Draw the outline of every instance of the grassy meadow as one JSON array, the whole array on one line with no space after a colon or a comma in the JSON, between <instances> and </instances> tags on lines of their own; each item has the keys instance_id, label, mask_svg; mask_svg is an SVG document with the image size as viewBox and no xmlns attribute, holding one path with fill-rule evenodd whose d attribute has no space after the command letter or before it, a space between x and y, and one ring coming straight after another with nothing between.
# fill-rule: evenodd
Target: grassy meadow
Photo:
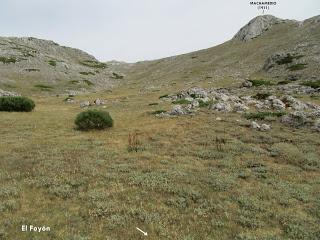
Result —
<instances>
[{"instance_id":1,"label":"grassy meadow","mask_svg":"<svg viewBox=\"0 0 320 240\"><path fill-rule=\"evenodd\" d=\"M197 115L168 118L156 118L152 111L171 109L172 103L159 101L159 96L167 93L162 91L141 93L129 87L123 87L113 91L79 96L75 98L78 102L73 104L63 102L64 96L33 97L37 107L30 113L0 113L0 239L28 240L33 239L89 240L110 239L179 239L188 240L213 239L260 240L295 239L320 240L319 220L320 216L320 134L309 129L294 129L285 126L273 119L271 131L266 133L248 129L246 118L239 114L229 114L217 113L203 108ZM107 99L105 110L109 111L114 120L114 127L107 130L82 132L75 129L74 122L76 115L80 112L79 101L98 98ZM25 224L50 227L52 231L43 233L21 232L21 226ZM148 236L144 236L136 227L148 232ZM129 134L135 138L134 143L129 143Z\"/></svg>"}]
</instances>

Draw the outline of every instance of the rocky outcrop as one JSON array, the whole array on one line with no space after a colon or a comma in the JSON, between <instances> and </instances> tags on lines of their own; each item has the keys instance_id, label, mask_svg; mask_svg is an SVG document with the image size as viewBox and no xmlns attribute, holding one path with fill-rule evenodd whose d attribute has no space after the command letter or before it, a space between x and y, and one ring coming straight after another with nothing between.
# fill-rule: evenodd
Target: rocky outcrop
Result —
<instances>
[{"instance_id":1,"label":"rocky outcrop","mask_svg":"<svg viewBox=\"0 0 320 240\"><path fill-rule=\"evenodd\" d=\"M240 30L233 38L242 41L246 41L250 40L259 36L264 32L271 28L274 24L281 22L282 20L275 17L271 15L262 15L264 16L259 16L253 19L246 25L242 28Z\"/></svg>"},{"instance_id":2,"label":"rocky outcrop","mask_svg":"<svg viewBox=\"0 0 320 240\"><path fill-rule=\"evenodd\" d=\"M3 97L12 96L21 96L17 93L8 91L3 91L5 90L0 89L0 97L1 97L5 96Z\"/></svg>"}]
</instances>

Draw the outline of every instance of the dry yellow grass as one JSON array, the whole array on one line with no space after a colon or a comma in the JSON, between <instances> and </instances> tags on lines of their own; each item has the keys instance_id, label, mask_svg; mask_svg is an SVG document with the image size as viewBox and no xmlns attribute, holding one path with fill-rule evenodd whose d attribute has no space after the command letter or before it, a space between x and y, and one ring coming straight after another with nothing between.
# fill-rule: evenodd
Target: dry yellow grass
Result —
<instances>
[{"instance_id":1,"label":"dry yellow grass","mask_svg":"<svg viewBox=\"0 0 320 240\"><path fill-rule=\"evenodd\" d=\"M74 127L74 118L81 110L77 104L63 103L63 97L34 97L36 108L32 113L0 113L0 180L0 239L145 239L135 228L138 227L148 232L148 239L316 239L319 235L318 224L320 175L319 170L320 142L318 134L307 129L292 130L274 121L271 133L256 132L244 126L246 120L238 114L217 114L204 109L194 116L159 119L149 113L155 110L171 108L171 104L158 99L162 92L139 93L136 89L122 88L109 93L99 93L76 97L77 101L100 97L107 100L107 108L115 122L114 128L102 131L79 132ZM22 224L45 225L52 229L47 233L24 233L20 231ZM139 132L141 148L138 152L128 152L128 133ZM217 145L216 138L225 140L222 147ZM295 151L302 152L299 156L287 154ZM157 106L147 105L159 101ZM287 148L279 148L284 142ZM310 161L314 166L309 166L306 161ZM223 121L215 120L218 115Z\"/></svg>"}]
</instances>

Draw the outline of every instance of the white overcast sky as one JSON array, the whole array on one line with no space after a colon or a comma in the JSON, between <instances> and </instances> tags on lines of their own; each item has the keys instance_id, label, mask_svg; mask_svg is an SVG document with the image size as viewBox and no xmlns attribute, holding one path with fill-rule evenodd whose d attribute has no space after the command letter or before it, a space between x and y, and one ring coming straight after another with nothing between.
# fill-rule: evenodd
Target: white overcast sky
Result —
<instances>
[{"instance_id":1,"label":"white overcast sky","mask_svg":"<svg viewBox=\"0 0 320 240\"><path fill-rule=\"evenodd\" d=\"M249 5L250 0L52 0L0 0L0 36L30 36L54 41L62 45L79 48L90 53L101 61L114 60L131 62L154 59L185 53L214 46L229 39L245 24L254 17L262 13L255 8ZM278 5L267 12L281 18L301 20L320 14L320 0L277 0Z\"/></svg>"}]
</instances>

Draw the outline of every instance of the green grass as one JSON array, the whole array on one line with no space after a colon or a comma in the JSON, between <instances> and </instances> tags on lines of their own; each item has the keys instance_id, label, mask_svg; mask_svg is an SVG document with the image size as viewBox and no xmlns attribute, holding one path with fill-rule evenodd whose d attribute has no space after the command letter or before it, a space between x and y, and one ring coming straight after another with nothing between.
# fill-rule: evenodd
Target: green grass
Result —
<instances>
[{"instance_id":1,"label":"green grass","mask_svg":"<svg viewBox=\"0 0 320 240\"><path fill-rule=\"evenodd\" d=\"M255 87L262 86L270 86L274 84L270 81L268 80L248 80L253 84L251 85Z\"/></svg>"},{"instance_id":2,"label":"green grass","mask_svg":"<svg viewBox=\"0 0 320 240\"><path fill-rule=\"evenodd\" d=\"M205 102L201 100L197 101L199 102L199 107L202 108L206 108L212 105L213 103L213 101L212 100Z\"/></svg>"},{"instance_id":3,"label":"green grass","mask_svg":"<svg viewBox=\"0 0 320 240\"><path fill-rule=\"evenodd\" d=\"M307 86L317 89L315 88L320 88L320 80L316 80L314 81L306 81L302 83L301 84L301 85L306 86Z\"/></svg>"},{"instance_id":4,"label":"green grass","mask_svg":"<svg viewBox=\"0 0 320 240\"><path fill-rule=\"evenodd\" d=\"M257 112L255 113L245 113L244 116L246 119L256 119L263 120L268 117L280 117L285 115L285 113L283 112Z\"/></svg>"},{"instance_id":5,"label":"green grass","mask_svg":"<svg viewBox=\"0 0 320 240\"><path fill-rule=\"evenodd\" d=\"M287 69L291 71L297 71L302 70L306 68L307 64L294 64L296 65L289 66Z\"/></svg>"},{"instance_id":6,"label":"green grass","mask_svg":"<svg viewBox=\"0 0 320 240\"><path fill-rule=\"evenodd\" d=\"M159 99L166 98L170 95L166 94L163 94L165 95L161 95L159 98Z\"/></svg>"},{"instance_id":7,"label":"green grass","mask_svg":"<svg viewBox=\"0 0 320 240\"><path fill-rule=\"evenodd\" d=\"M25 69L25 71L30 72L40 72L40 69L35 69L31 68L29 69Z\"/></svg>"}]
</instances>

